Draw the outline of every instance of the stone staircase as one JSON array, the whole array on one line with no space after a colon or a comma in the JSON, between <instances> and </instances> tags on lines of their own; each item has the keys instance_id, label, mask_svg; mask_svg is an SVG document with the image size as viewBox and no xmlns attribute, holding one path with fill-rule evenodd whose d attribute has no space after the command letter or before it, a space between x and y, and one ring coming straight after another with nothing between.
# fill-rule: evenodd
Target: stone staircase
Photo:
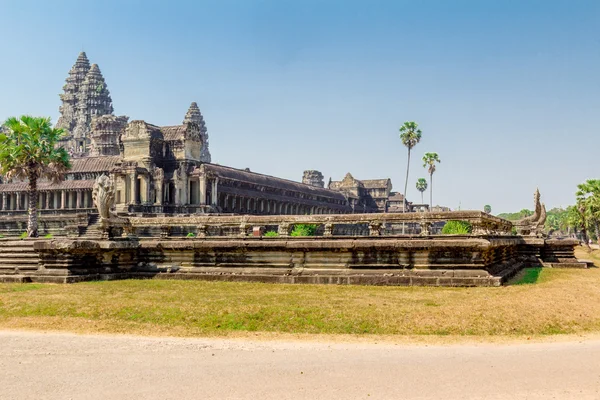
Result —
<instances>
[{"instance_id":1,"label":"stone staircase","mask_svg":"<svg viewBox=\"0 0 600 400\"><path fill-rule=\"evenodd\" d=\"M38 263L39 259L38 254L34 251L33 246L35 240L27 239L4 239L0 241L0 282L25 282L30 281L29 276L35 273L38 268Z\"/></svg>"},{"instance_id":2,"label":"stone staircase","mask_svg":"<svg viewBox=\"0 0 600 400\"><path fill-rule=\"evenodd\" d=\"M88 219L88 224L80 236L87 238L92 239L101 239L102 235L100 223L100 219L98 214L89 214Z\"/></svg>"}]
</instances>

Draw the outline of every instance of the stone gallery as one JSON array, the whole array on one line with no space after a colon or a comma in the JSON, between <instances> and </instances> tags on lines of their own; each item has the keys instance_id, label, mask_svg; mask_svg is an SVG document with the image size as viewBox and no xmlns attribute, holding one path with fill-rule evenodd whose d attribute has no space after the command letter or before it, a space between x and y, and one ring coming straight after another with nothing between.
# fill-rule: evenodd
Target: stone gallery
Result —
<instances>
[{"instance_id":1,"label":"stone gallery","mask_svg":"<svg viewBox=\"0 0 600 400\"><path fill-rule=\"evenodd\" d=\"M349 173L341 180L325 183L321 171L306 170L301 183L211 163L207 127L197 104L192 103L179 126L157 126L141 120L129 121L129 117L113 115L112 99L100 70L81 53L66 80L58 124L67 133L61 144L71 154L72 168L61 183L39 182L39 231L53 237L20 240L15 237L26 229L28 201L25 182L3 180L0 189L0 282L74 282L93 279L151 278L246 280L269 282L401 285L486 286L500 285L525 266L586 267L573 257L574 240L549 240L542 235L546 211L536 191L534 215L515 223L478 211L428 210L427 206L408 203L402 194L393 192L391 179L358 180ZM472 234L447 236L439 234L439 227L449 220L466 221L472 226ZM314 230L311 237L292 235L293 228L301 224Z\"/></svg>"}]
</instances>

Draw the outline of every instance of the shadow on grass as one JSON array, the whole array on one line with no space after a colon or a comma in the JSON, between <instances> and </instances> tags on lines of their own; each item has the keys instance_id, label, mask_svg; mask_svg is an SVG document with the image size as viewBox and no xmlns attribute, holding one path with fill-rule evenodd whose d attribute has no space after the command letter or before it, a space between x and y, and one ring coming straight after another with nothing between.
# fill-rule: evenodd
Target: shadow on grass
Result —
<instances>
[{"instance_id":1,"label":"shadow on grass","mask_svg":"<svg viewBox=\"0 0 600 400\"><path fill-rule=\"evenodd\" d=\"M532 268L526 268L521 271L516 278L510 285L518 285L533 284L537 282L542 269L541 267L534 267Z\"/></svg>"}]
</instances>

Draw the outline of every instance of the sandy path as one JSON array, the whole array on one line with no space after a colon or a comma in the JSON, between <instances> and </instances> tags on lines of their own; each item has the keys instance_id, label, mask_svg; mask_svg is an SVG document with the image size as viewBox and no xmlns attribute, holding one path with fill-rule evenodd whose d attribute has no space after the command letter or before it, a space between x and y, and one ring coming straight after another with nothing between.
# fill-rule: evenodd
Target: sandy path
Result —
<instances>
[{"instance_id":1,"label":"sandy path","mask_svg":"<svg viewBox=\"0 0 600 400\"><path fill-rule=\"evenodd\" d=\"M235 340L127 337L0 331L0 399L295 399L571 399L600 399L600 341L567 342L528 344L417 346L291 342L258 342Z\"/></svg>"}]
</instances>

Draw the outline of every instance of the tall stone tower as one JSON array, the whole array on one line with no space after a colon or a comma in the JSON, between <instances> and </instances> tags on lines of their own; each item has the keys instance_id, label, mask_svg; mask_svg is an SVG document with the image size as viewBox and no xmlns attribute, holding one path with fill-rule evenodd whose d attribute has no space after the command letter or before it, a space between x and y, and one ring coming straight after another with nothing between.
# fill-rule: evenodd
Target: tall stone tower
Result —
<instances>
[{"instance_id":1,"label":"tall stone tower","mask_svg":"<svg viewBox=\"0 0 600 400\"><path fill-rule=\"evenodd\" d=\"M86 55L83 51L71 70L63 88L64 92L61 96L62 104L60 108L61 116L56 126L69 132L61 144L75 156L87 155L90 148L90 132L92 118L104 115L113 115L112 100L106 84L98 66L94 64L90 65Z\"/></svg>"},{"instance_id":2,"label":"tall stone tower","mask_svg":"<svg viewBox=\"0 0 600 400\"><path fill-rule=\"evenodd\" d=\"M185 125L189 123L194 123L198 125L200 129L200 134L202 141L202 147L200 155L200 161L210 163L211 161L211 157L209 149L208 137L206 125L202 115L196 102L192 102L184 118L183 123Z\"/></svg>"},{"instance_id":3,"label":"tall stone tower","mask_svg":"<svg viewBox=\"0 0 600 400\"><path fill-rule=\"evenodd\" d=\"M319 171L315 170L306 170L303 174L302 183L313 186L317 187L324 188L324 178L323 174Z\"/></svg>"},{"instance_id":4,"label":"tall stone tower","mask_svg":"<svg viewBox=\"0 0 600 400\"><path fill-rule=\"evenodd\" d=\"M60 95L60 97L62 104L59 109L61 115L55 127L71 132L75 126L75 114L76 114L79 89L90 69L90 64L85 52L81 52L78 57L74 65L71 69L64 85L63 88L64 93Z\"/></svg>"}]
</instances>

